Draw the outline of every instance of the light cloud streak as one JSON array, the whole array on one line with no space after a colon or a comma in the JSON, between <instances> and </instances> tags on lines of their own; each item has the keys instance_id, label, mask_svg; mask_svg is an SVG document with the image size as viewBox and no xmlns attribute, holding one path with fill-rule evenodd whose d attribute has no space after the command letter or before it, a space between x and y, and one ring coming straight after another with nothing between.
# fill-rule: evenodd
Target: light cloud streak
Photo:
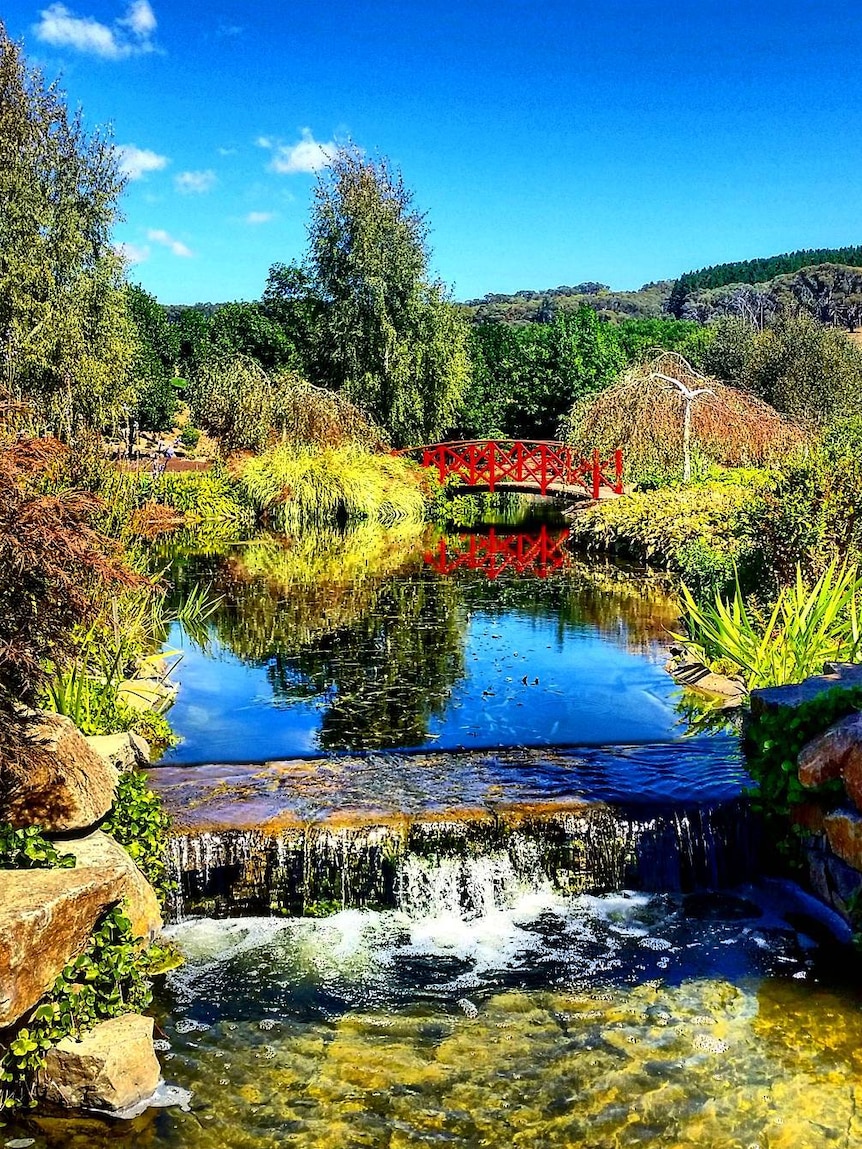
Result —
<instances>
[{"instance_id":1,"label":"light cloud streak","mask_svg":"<svg viewBox=\"0 0 862 1149\"><path fill-rule=\"evenodd\" d=\"M183 194L202 194L210 191L215 184L217 179L215 172L211 170L204 171L187 171L178 173L174 180L176 189Z\"/></svg>"},{"instance_id":2,"label":"light cloud streak","mask_svg":"<svg viewBox=\"0 0 862 1149\"><path fill-rule=\"evenodd\" d=\"M268 166L270 170L280 174L315 173L328 165L337 153L337 145L335 141L321 142L315 140L310 128L302 128L300 140L296 144L286 145L278 142L267 136L261 136L256 141L258 146L273 153L272 158Z\"/></svg>"},{"instance_id":3,"label":"light cloud streak","mask_svg":"<svg viewBox=\"0 0 862 1149\"><path fill-rule=\"evenodd\" d=\"M174 256L185 258L189 258L193 256L193 252L182 242L174 238L165 229L149 229L147 233L147 237L151 242L156 243L169 249Z\"/></svg>"}]
</instances>

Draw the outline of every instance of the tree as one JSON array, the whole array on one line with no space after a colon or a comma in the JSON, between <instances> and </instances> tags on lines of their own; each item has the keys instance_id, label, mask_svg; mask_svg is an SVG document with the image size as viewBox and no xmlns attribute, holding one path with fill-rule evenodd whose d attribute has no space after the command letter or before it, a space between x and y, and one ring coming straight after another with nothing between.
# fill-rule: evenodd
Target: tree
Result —
<instances>
[{"instance_id":1,"label":"tree","mask_svg":"<svg viewBox=\"0 0 862 1149\"><path fill-rule=\"evenodd\" d=\"M318 179L310 224L307 264L310 294L320 313L317 355L318 382L343 392L389 432L396 444L434 440L452 425L469 373L465 326L448 299L441 282L429 279L426 218L414 209L411 194L386 161L367 161L355 147L341 148Z\"/></svg>"},{"instance_id":2,"label":"tree","mask_svg":"<svg viewBox=\"0 0 862 1149\"><path fill-rule=\"evenodd\" d=\"M0 367L5 388L15 397L27 397L34 406L37 419L67 436L83 425L100 425L115 416L121 405L133 397L127 372L134 352L134 337L123 290L123 264L110 242L111 229L118 216L117 202L123 186L114 150L106 135L85 133L80 115L70 117L57 84L46 86L40 72L26 68L20 46L12 42L0 22Z\"/></svg>"},{"instance_id":3,"label":"tree","mask_svg":"<svg viewBox=\"0 0 862 1149\"><path fill-rule=\"evenodd\" d=\"M134 415L141 428L148 430L160 430L173 428L179 403L172 383L179 352L179 336L176 328L169 321L164 307L150 294L138 286L130 286L127 290L128 305L136 333L136 349L131 370L138 392Z\"/></svg>"}]
</instances>

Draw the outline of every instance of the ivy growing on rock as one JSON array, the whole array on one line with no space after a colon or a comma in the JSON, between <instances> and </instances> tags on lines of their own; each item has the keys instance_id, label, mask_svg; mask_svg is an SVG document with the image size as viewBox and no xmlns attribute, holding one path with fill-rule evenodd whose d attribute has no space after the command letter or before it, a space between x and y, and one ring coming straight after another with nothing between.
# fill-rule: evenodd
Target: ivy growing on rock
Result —
<instances>
[{"instance_id":1,"label":"ivy growing on rock","mask_svg":"<svg viewBox=\"0 0 862 1149\"><path fill-rule=\"evenodd\" d=\"M168 876L166 853L171 822L158 796L148 788L146 774L135 772L122 775L118 785L114 807L102 828L124 847L152 885L163 906L173 886Z\"/></svg>"},{"instance_id":2,"label":"ivy growing on rock","mask_svg":"<svg viewBox=\"0 0 862 1149\"><path fill-rule=\"evenodd\" d=\"M75 868L76 860L74 854L60 854L54 845L45 838L41 830L35 826L17 829L8 824L0 824L0 869L32 869Z\"/></svg>"}]
</instances>

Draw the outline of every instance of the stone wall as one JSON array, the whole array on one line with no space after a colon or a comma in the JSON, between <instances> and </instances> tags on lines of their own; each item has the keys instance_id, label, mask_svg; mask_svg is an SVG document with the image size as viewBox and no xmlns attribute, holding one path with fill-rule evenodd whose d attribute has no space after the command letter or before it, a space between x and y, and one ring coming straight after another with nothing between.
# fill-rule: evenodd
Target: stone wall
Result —
<instances>
[{"instance_id":1,"label":"stone wall","mask_svg":"<svg viewBox=\"0 0 862 1149\"><path fill-rule=\"evenodd\" d=\"M804 746L798 756L797 775L803 789L810 792L810 798L791 807L790 817L801 837L809 887L820 899L838 912L856 929L859 925L857 903L862 893L862 714L854 712L827 727ZM862 665L827 665L824 675L812 677L799 684L751 691L751 715L787 713L788 723L794 711L834 690L862 690Z\"/></svg>"},{"instance_id":2,"label":"stone wall","mask_svg":"<svg viewBox=\"0 0 862 1149\"><path fill-rule=\"evenodd\" d=\"M35 826L50 836L59 854L74 854L75 867L59 869L0 869L0 1047L25 1023L66 966L90 945L94 928L106 912L121 903L142 946L149 945L163 927L157 896L145 877L122 847L97 827L114 805L120 772L149 760L148 746L132 734L88 742L67 717L45 713L35 721L30 734L41 750L31 771L0 797L0 823L19 829ZM51 1051L34 1087L36 1094L71 1107L85 1106L110 1110L127 1110L153 1094L161 1077L152 1042L152 1020L131 1014L101 1023L79 1039L67 1038Z\"/></svg>"}]
</instances>

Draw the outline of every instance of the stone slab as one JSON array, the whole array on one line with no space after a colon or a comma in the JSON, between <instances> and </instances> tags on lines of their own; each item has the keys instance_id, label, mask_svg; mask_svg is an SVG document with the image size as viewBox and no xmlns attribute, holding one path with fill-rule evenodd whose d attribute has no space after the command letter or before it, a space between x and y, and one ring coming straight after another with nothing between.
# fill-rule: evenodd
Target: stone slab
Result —
<instances>
[{"instance_id":1,"label":"stone slab","mask_svg":"<svg viewBox=\"0 0 862 1149\"><path fill-rule=\"evenodd\" d=\"M26 775L14 778L5 799L0 804L0 822L9 822L15 829L36 825L50 833L66 833L89 829L99 822L113 806L119 776L115 767L95 753L70 719L57 714L43 713L30 729L30 735L40 749Z\"/></svg>"},{"instance_id":2,"label":"stone slab","mask_svg":"<svg viewBox=\"0 0 862 1149\"><path fill-rule=\"evenodd\" d=\"M163 923L157 896L147 879L124 848L108 835L98 831L80 839L56 842L59 852L73 854L77 860L77 873L85 873L88 869L117 878L122 886L125 912L132 924L133 935L149 945L161 930Z\"/></svg>"},{"instance_id":3,"label":"stone slab","mask_svg":"<svg viewBox=\"0 0 862 1149\"><path fill-rule=\"evenodd\" d=\"M752 712L755 716L766 711L787 708L795 708L818 697L836 687L845 689L862 688L862 664L833 664L827 663L824 668L824 674L810 677L801 683L775 687L755 689L750 694Z\"/></svg>"},{"instance_id":4,"label":"stone slab","mask_svg":"<svg viewBox=\"0 0 862 1149\"><path fill-rule=\"evenodd\" d=\"M134 731L116 734L91 736L86 738L87 744L102 758L106 760L120 773L127 773L139 766L149 766L151 756L149 743Z\"/></svg>"}]
</instances>

